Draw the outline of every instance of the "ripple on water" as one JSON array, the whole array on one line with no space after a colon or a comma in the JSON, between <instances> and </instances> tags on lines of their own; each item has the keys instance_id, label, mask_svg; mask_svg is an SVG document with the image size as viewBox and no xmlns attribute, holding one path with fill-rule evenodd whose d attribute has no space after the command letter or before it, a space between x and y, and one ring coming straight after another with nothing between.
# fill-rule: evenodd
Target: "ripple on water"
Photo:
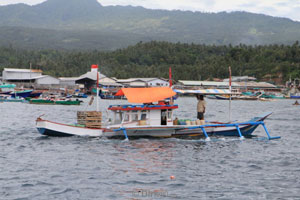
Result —
<instances>
[{"instance_id":1,"label":"ripple on water","mask_svg":"<svg viewBox=\"0 0 300 200\"><path fill-rule=\"evenodd\" d=\"M36 118L45 113L45 118L55 121L69 123L73 122L77 110L85 110L85 105L77 107L51 106L39 106L28 104L13 104L0 105L1 112L6 116L0 120L0 196L7 200L18 199L40 200L69 199L194 199L299 199L299 193L300 183L299 178L300 168L299 149L300 135L299 112L291 105L292 101L261 102L232 101L232 118L242 121L247 120L266 111L274 111L267 121L267 126L272 136L283 136L280 140L268 141L262 127L255 132L256 137L248 139L212 137L210 143L202 139L197 140L167 139L154 140L142 139L125 142L114 140L81 137L59 138L40 136L34 127ZM228 121L228 102L207 100L207 108L206 120ZM179 98L177 102L180 108L174 113L181 118L195 118L196 98ZM107 108L111 101L101 101L102 109ZM113 101L114 104L125 103L120 101ZM171 181L170 176L176 178Z\"/></svg>"}]
</instances>

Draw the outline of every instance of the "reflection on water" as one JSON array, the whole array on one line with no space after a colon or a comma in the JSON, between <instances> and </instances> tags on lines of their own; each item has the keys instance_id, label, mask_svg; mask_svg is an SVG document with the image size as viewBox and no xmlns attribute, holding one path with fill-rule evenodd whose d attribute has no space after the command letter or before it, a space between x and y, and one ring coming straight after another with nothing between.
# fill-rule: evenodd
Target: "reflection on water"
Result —
<instances>
[{"instance_id":1,"label":"reflection on water","mask_svg":"<svg viewBox=\"0 0 300 200\"><path fill-rule=\"evenodd\" d=\"M160 173L163 169L168 168L177 167L170 164L170 160L172 160L174 152L173 146L175 145L173 141L167 143L159 140L144 140L144 142L138 141L139 142L131 141L129 145L128 143L121 146L119 144L113 145L118 153L125 155L121 158L122 162L125 162L129 164L131 169L138 173ZM124 171L127 172L125 168Z\"/></svg>"}]
</instances>

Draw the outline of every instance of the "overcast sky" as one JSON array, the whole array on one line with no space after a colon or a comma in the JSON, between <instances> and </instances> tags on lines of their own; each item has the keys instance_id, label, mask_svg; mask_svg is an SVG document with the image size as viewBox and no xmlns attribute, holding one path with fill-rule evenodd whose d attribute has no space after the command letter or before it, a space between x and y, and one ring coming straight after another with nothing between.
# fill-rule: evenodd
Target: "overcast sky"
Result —
<instances>
[{"instance_id":1,"label":"overcast sky","mask_svg":"<svg viewBox=\"0 0 300 200\"><path fill-rule=\"evenodd\" d=\"M161 9L166 9L170 10L175 9L196 11L209 12L232 11L246 11L256 13L260 13L269 15L273 16L284 17L299 21L300 21L300 0L98 0L103 6L110 5L125 5L142 6L146 8ZM18 3L24 3L32 5L42 2L46 0L0 0L0 5L4 5Z\"/></svg>"}]
</instances>

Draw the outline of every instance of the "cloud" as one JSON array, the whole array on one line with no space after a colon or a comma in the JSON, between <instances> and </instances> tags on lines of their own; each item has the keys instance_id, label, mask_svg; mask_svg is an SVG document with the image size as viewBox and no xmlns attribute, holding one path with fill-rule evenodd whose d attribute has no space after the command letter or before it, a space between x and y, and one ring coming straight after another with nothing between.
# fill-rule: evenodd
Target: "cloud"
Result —
<instances>
[{"instance_id":1,"label":"cloud","mask_svg":"<svg viewBox=\"0 0 300 200\"><path fill-rule=\"evenodd\" d=\"M0 3L0 5L16 4L20 3L24 3L30 5L34 5L42 2L46 0L1 0Z\"/></svg>"},{"instance_id":2,"label":"cloud","mask_svg":"<svg viewBox=\"0 0 300 200\"><path fill-rule=\"evenodd\" d=\"M124 5L142 6L146 8L155 9L180 10L186 10L208 12L236 11L244 11L263 14L280 17L284 17L299 21L300 21L300 14L299 10L300 6L300 1L298 0L237 0L98 0L103 6L110 5ZM46 0L0 0L0 5L14 4L19 3L25 3L31 5L37 4L42 2Z\"/></svg>"},{"instance_id":3,"label":"cloud","mask_svg":"<svg viewBox=\"0 0 300 200\"><path fill-rule=\"evenodd\" d=\"M235 11L244 11L269 15L274 16L291 18L291 19L300 21L300 12L298 12L300 5L300 1L292 0L251 0L249 3L249 0L98 0L103 5L125 5L142 6L147 8L156 9L165 9L172 10L176 9L183 10L199 11L210 12Z\"/></svg>"}]
</instances>

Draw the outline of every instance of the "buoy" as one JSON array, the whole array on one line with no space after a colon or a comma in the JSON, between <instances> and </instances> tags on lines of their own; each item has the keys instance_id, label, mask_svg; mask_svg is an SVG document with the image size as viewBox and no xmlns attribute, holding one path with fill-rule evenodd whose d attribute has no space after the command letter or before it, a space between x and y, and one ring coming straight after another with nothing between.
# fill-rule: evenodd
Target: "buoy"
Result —
<instances>
[{"instance_id":1,"label":"buoy","mask_svg":"<svg viewBox=\"0 0 300 200\"><path fill-rule=\"evenodd\" d=\"M171 175L173 176L170 176L171 181L172 180L175 179L175 176Z\"/></svg>"}]
</instances>

